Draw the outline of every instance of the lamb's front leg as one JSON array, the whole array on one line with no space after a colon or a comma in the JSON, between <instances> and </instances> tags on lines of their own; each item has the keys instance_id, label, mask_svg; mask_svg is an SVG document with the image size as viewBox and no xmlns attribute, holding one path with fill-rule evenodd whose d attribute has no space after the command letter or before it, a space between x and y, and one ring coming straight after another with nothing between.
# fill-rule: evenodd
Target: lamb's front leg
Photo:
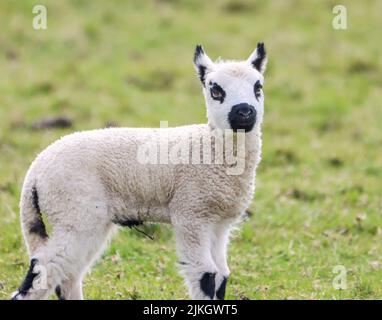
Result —
<instances>
[{"instance_id":1,"label":"lamb's front leg","mask_svg":"<svg viewBox=\"0 0 382 320\"><path fill-rule=\"evenodd\" d=\"M214 299L216 289L215 282L215 278L218 270L211 256L212 233L212 225L202 219L193 219L182 217L176 217L171 220L175 230L177 249L181 271L189 288L189 292L192 299Z\"/></svg>"},{"instance_id":2,"label":"lamb's front leg","mask_svg":"<svg viewBox=\"0 0 382 320\"><path fill-rule=\"evenodd\" d=\"M212 246L211 253L217 267L218 271L215 281L216 287L216 298L220 300L224 300L225 296L226 286L230 272L227 262L227 249L228 245L231 226L231 221L222 221L222 222L215 224L213 230Z\"/></svg>"}]
</instances>

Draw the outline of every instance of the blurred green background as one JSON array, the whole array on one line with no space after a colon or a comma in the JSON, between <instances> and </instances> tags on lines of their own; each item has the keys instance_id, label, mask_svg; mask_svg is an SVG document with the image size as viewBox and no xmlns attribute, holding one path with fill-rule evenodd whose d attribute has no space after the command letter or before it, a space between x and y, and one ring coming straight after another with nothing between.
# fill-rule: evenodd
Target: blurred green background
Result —
<instances>
[{"instance_id":1,"label":"blurred green background","mask_svg":"<svg viewBox=\"0 0 382 320\"><path fill-rule=\"evenodd\" d=\"M382 62L381 53L382 1L340 1L347 9L347 30L335 30L332 26L334 1L305 1L291 0L269 1L231 0L209 1L202 0L90 1L23 1L1 0L0 8L0 298L7 300L20 283L27 269L28 259L19 227L18 204L21 185L27 169L37 153L59 137L72 131L112 126L159 126L159 120L168 120L171 126L205 122L205 108L200 86L191 62L195 45L201 42L211 58L245 59L260 41L264 41L268 50L269 62L264 89L266 97L263 158L257 174L257 188L252 208L253 214L234 234L230 250L231 275L227 293L229 299L366 299L382 297L382 124ZM172 231L168 226L151 225L146 231L156 234L153 242L133 230L122 230L85 281L84 291L86 299L187 299L187 291L177 271ZM32 9L35 4L45 5L48 11L48 30L34 30ZM333 267L343 265L347 272L347 288L339 291L333 287ZM65 128L47 128L46 118L60 117Z\"/></svg>"}]
</instances>

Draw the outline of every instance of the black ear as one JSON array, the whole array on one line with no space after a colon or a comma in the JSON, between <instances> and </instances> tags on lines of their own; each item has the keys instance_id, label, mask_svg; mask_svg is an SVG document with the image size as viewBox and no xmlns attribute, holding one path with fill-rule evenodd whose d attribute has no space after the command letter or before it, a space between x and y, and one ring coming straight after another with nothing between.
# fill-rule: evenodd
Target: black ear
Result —
<instances>
[{"instance_id":1,"label":"black ear","mask_svg":"<svg viewBox=\"0 0 382 320\"><path fill-rule=\"evenodd\" d=\"M247 61L257 70L261 73L264 73L266 67L267 61L267 59L266 50L263 42L257 43L257 47L250 56Z\"/></svg>"},{"instance_id":2,"label":"black ear","mask_svg":"<svg viewBox=\"0 0 382 320\"><path fill-rule=\"evenodd\" d=\"M211 71L212 71L214 64L204 51L202 46L201 45L197 45L195 50L194 57L194 64L200 80L202 82L203 86L205 86L205 82L206 74Z\"/></svg>"}]
</instances>

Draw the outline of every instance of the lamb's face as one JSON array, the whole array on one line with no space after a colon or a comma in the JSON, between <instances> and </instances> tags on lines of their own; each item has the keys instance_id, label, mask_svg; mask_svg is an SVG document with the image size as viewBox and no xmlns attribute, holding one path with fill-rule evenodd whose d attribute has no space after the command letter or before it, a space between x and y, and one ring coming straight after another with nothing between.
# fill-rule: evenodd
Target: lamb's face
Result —
<instances>
[{"instance_id":1,"label":"lamb's face","mask_svg":"<svg viewBox=\"0 0 382 320\"><path fill-rule=\"evenodd\" d=\"M232 62L230 63L223 63L216 66L216 70L209 73L206 77L204 91L207 107L207 113L209 121L214 127L222 129L231 129L235 130L242 129L248 132L252 130L256 123L260 125L263 115L263 108L264 98L262 88L264 80L262 75L258 71L242 62Z\"/></svg>"},{"instance_id":2,"label":"lamb's face","mask_svg":"<svg viewBox=\"0 0 382 320\"><path fill-rule=\"evenodd\" d=\"M262 89L264 82L263 74L266 63L265 49L263 44L258 44L257 48L252 54L248 60L239 62L229 62L219 61L215 63L211 61L200 46L196 47L195 58L195 64L201 81L203 85L203 90L206 100L208 120L212 127L222 129L232 129L235 131L241 129L247 132L251 131L256 126L260 126L262 122L264 110L264 97Z\"/></svg>"}]
</instances>

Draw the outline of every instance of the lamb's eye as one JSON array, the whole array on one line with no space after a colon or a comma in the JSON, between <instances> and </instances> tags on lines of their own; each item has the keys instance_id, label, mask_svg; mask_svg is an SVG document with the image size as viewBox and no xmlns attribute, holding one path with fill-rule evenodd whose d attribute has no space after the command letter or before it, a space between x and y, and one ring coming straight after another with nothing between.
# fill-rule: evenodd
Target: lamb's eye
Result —
<instances>
[{"instance_id":1,"label":"lamb's eye","mask_svg":"<svg viewBox=\"0 0 382 320\"><path fill-rule=\"evenodd\" d=\"M224 100L225 96L225 92L219 85L215 83L211 83L210 93L212 98L215 100L219 100L221 104Z\"/></svg>"},{"instance_id":2,"label":"lamb's eye","mask_svg":"<svg viewBox=\"0 0 382 320\"><path fill-rule=\"evenodd\" d=\"M257 81L254 86L254 91L256 99L258 99L261 95L261 90L263 86L261 85L260 81Z\"/></svg>"},{"instance_id":3,"label":"lamb's eye","mask_svg":"<svg viewBox=\"0 0 382 320\"><path fill-rule=\"evenodd\" d=\"M211 96L216 99L217 99L222 97L222 92L217 88L219 87L213 86L211 89Z\"/></svg>"}]
</instances>

